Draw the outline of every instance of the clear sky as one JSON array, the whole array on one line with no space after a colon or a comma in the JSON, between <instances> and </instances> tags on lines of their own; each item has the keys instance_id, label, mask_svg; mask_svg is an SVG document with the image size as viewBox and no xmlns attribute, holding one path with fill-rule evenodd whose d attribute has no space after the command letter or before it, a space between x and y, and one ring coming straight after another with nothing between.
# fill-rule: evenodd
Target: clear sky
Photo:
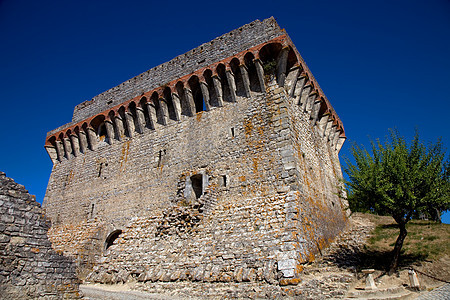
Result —
<instances>
[{"instance_id":1,"label":"clear sky","mask_svg":"<svg viewBox=\"0 0 450 300\"><path fill-rule=\"evenodd\" d=\"M439 0L313 1L118 1L72 0L58 1L0 0L0 98L1 102L0 169L23 185L42 202L52 165L43 147L47 132L71 121L74 106L120 83L218 36L252 21L274 16L281 27L285 28L343 122L348 139L340 153L348 156L350 141L367 145L370 138L386 137L389 128L397 127L402 135L411 139L417 126L424 141L434 141L442 137L446 148L450 149L449 121L445 114L450 112L450 0ZM450 213L446 213L445 221L450 224Z\"/></svg>"}]
</instances>

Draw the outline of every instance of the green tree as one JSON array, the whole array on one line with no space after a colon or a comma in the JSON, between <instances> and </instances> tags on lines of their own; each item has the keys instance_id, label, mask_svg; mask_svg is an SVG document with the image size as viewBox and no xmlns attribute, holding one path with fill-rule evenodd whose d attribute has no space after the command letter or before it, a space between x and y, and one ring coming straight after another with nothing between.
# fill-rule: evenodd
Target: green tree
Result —
<instances>
[{"instance_id":1,"label":"green tree","mask_svg":"<svg viewBox=\"0 0 450 300\"><path fill-rule=\"evenodd\" d=\"M349 204L352 211L360 211L371 212L382 215L390 215L397 222L400 231L393 250L389 273L392 274L397 268L403 243L407 235L406 224L415 215L420 213L431 216L435 215L438 209L439 215L450 208L450 161L445 159L445 151L440 140L435 143L431 143L426 147L419 139L419 135L417 131L410 145L403 139L396 130L391 130L389 136L384 144L379 140L371 141L371 149L370 153L363 147L354 144L350 150L355 162L345 158L346 165L344 169L349 178L346 184Z\"/></svg>"}]
</instances>

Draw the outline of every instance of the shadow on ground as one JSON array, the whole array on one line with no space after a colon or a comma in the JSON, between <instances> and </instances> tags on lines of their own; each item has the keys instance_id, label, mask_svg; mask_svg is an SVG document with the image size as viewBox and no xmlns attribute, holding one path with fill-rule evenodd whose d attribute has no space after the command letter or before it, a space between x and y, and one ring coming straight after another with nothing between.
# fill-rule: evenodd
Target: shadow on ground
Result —
<instances>
[{"instance_id":1,"label":"shadow on ground","mask_svg":"<svg viewBox=\"0 0 450 300\"><path fill-rule=\"evenodd\" d=\"M383 271L388 271L392 256L392 251L380 251L368 249L365 247L350 247L352 248L341 247L336 251L329 255L324 259L334 264L340 268L349 269L356 269L358 271L365 269L373 269ZM399 262L399 269L403 269L412 267L422 262L427 261L428 255L420 254L405 254L403 250Z\"/></svg>"}]
</instances>

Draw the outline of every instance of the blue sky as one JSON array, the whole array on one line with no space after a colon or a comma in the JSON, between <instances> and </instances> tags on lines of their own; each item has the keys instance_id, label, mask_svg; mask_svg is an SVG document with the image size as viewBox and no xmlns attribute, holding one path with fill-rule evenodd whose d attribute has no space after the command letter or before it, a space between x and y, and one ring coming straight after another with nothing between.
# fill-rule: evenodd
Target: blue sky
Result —
<instances>
[{"instance_id":1,"label":"blue sky","mask_svg":"<svg viewBox=\"0 0 450 300\"><path fill-rule=\"evenodd\" d=\"M306 1L156 1L54 1L0 0L0 98L2 106L0 138L0 170L28 188L42 202L52 165L43 147L47 132L71 121L74 106L124 81L218 36L252 21L274 16L281 27L285 28L343 122L348 139L340 153L347 156L351 141L367 145L370 138L385 138L389 128L395 127L409 140L418 126L423 141L434 141L442 136L445 147L450 150L449 122L445 114L450 111L450 0ZM446 223L450 223L450 213L445 216Z\"/></svg>"}]
</instances>

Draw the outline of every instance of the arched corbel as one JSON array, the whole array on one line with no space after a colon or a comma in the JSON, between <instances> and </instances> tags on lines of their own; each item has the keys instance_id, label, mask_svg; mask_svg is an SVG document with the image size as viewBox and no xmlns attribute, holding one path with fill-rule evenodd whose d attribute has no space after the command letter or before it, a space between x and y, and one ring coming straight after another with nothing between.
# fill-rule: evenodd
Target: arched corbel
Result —
<instances>
[{"instance_id":1,"label":"arched corbel","mask_svg":"<svg viewBox=\"0 0 450 300\"><path fill-rule=\"evenodd\" d=\"M181 105L180 98L178 94L179 93L172 92L172 88L171 90L171 95L173 103L175 113L175 117L177 121L180 121L181 119Z\"/></svg>"},{"instance_id":2,"label":"arched corbel","mask_svg":"<svg viewBox=\"0 0 450 300\"><path fill-rule=\"evenodd\" d=\"M242 76L243 83L245 96L248 98L250 98L251 94L250 93L250 80L249 78L247 66L246 67L245 63L241 63L239 66L240 71Z\"/></svg>"},{"instance_id":3,"label":"arched corbel","mask_svg":"<svg viewBox=\"0 0 450 300\"><path fill-rule=\"evenodd\" d=\"M80 152L84 154L86 153L87 147L88 147L86 134L83 129L80 129L78 132L79 142L80 148Z\"/></svg>"},{"instance_id":4,"label":"arched corbel","mask_svg":"<svg viewBox=\"0 0 450 300\"><path fill-rule=\"evenodd\" d=\"M110 145L112 145L114 141L114 130L113 123L108 117L104 122L106 130L107 140Z\"/></svg>"},{"instance_id":5,"label":"arched corbel","mask_svg":"<svg viewBox=\"0 0 450 300\"><path fill-rule=\"evenodd\" d=\"M296 87L300 76L302 72L302 69L300 65L297 65L297 66L293 68L291 72L290 71L286 80L287 81L286 88L286 89L288 93L291 98L294 98Z\"/></svg>"},{"instance_id":6,"label":"arched corbel","mask_svg":"<svg viewBox=\"0 0 450 300\"><path fill-rule=\"evenodd\" d=\"M169 117L169 115L167 103L161 92L159 92L158 95L159 106L161 111L160 113L161 115L161 124L163 125L167 125Z\"/></svg>"},{"instance_id":7,"label":"arched corbel","mask_svg":"<svg viewBox=\"0 0 450 300\"><path fill-rule=\"evenodd\" d=\"M127 128L128 134L129 137L132 138L136 129L135 127L134 118L133 114L129 111L130 107L129 104L124 114L125 120L124 119Z\"/></svg>"},{"instance_id":8,"label":"arched corbel","mask_svg":"<svg viewBox=\"0 0 450 300\"><path fill-rule=\"evenodd\" d=\"M215 71L212 76L214 87L217 98L217 103L218 107L222 107L223 105L223 100L222 85L218 75Z\"/></svg>"},{"instance_id":9,"label":"arched corbel","mask_svg":"<svg viewBox=\"0 0 450 300\"><path fill-rule=\"evenodd\" d=\"M234 75L231 69L227 66L225 71L228 84L231 97L231 102L236 102L236 87Z\"/></svg>"},{"instance_id":10,"label":"arched corbel","mask_svg":"<svg viewBox=\"0 0 450 300\"><path fill-rule=\"evenodd\" d=\"M98 146L98 142L97 135L95 131L92 127L93 126L88 126L86 129L87 135L89 142L90 149L94 151L96 150Z\"/></svg>"},{"instance_id":11,"label":"arched corbel","mask_svg":"<svg viewBox=\"0 0 450 300\"><path fill-rule=\"evenodd\" d=\"M62 139L62 145L63 143L65 157L69 160L71 159L72 153L72 149L69 134L68 135L67 132L63 134Z\"/></svg>"},{"instance_id":12,"label":"arched corbel","mask_svg":"<svg viewBox=\"0 0 450 300\"><path fill-rule=\"evenodd\" d=\"M58 163L56 162L61 161L58 154L56 144L56 138L57 137L53 136L49 138L48 138L46 143L44 147L46 150L53 164Z\"/></svg>"},{"instance_id":13,"label":"arched corbel","mask_svg":"<svg viewBox=\"0 0 450 300\"><path fill-rule=\"evenodd\" d=\"M145 124L145 119L144 110L140 107L137 104L136 106L136 130L137 132L142 134L144 132Z\"/></svg>"},{"instance_id":14,"label":"arched corbel","mask_svg":"<svg viewBox=\"0 0 450 300\"><path fill-rule=\"evenodd\" d=\"M188 116L192 117L193 116L196 114L195 108L195 104L193 96L192 91L190 88L186 87L184 87L185 99L186 100L185 103L187 111Z\"/></svg>"},{"instance_id":15,"label":"arched corbel","mask_svg":"<svg viewBox=\"0 0 450 300\"><path fill-rule=\"evenodd\" d=\"M312 120L311 124L314 125L315 125L316 121L317 121L321 105L322 105L322 101L324 101L322 97L321 97L317 92L318 96L313 104L312 112L311 115L310 119Z\"/></svg>"},{"instance_id":16,"label":"arched corbel","mask_svg":"<svg viewBox=\"0 0 450 300\"><path fill-rule=\"evenodd\" d=\"M79 156L80 154L80 147L78 135L74 132L71 132L70 135L70 139L72 148L72 152L75 157Z\"/></svg>"},{"instance_id":17,"label":"arched corbel","mask_svg":"<svg viewBox=\"0 0 450 300\"><path fill-rule=\"evenodd\" d=\"M264 71L262 61L258 58L257 58L253 60L256 68L259 84L262 92L264 93L266 89L265 88Z\"/></svg>"},{"instance_id":18,"label":"arched corbel","mask_svg":"<svg viewBox=\"0 0 450 300\"><path fill-rule=\"evenodd\" d=\"M341 134L340 132L339 138L336 144L335 149L338 153L339 153L346 139L345 133L344 132L342 128Z\"/></svg>"},{"instance_id":19,"label":"arched corbel","mask_svg":"<svg viewBox=\"0 0 450 300\"><path fill-rule=\"evenodd\" d=\"M283 87L285 83L286 78L287 64L289 51L289 47L286 46L281 49L277 59L277 68L276 72L277 82L280 87Z\"/></svg>"},{"instance_id":20,"label":"arched corbel","mask_svg":"<svg viewBox=\"0 0 450 300\"><path fill-rule=\"evenodd\" d=\"M210 101L210 97L208 88L208 84L207 84L205 79L204 76L201 76L202 80L199 81L201 90L203 96L203 100L205 105L205 110L208 111L211 109Z\"/></svg>"}]
</instances>

